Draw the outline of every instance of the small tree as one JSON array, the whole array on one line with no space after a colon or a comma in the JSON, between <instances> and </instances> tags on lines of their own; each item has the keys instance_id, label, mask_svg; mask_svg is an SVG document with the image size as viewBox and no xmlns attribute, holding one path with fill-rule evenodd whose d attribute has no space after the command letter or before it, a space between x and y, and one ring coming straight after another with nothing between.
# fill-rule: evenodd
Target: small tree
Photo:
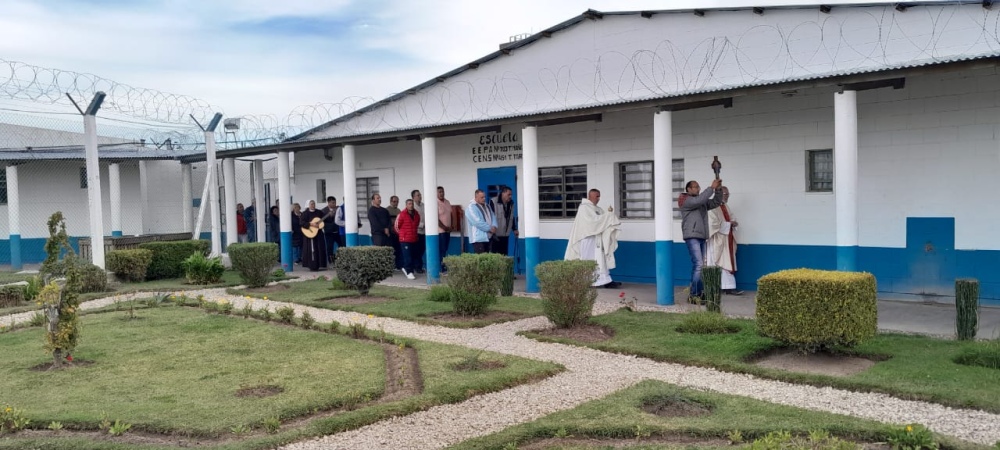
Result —
<instances>
[{"instance_id":1,"label":"small tree","mask_svg":"<svg viewBox=\"0 0 1000 450\"><path fill-rule=\"evenodd\" d=\"M81 276L76 255L69 241L64 218L61 212L55 212L48 221L49 237L45 245L45 249L47 256L41 267L40 273L45 286L37 298L47 320L47 328L45 349L53 355L53 368L61 367L77 346L80 330L77 313L79 306L79 294L81 286ZM62 287L56 279L59 275L66 275Z\"/></svg>"}]
</instances>

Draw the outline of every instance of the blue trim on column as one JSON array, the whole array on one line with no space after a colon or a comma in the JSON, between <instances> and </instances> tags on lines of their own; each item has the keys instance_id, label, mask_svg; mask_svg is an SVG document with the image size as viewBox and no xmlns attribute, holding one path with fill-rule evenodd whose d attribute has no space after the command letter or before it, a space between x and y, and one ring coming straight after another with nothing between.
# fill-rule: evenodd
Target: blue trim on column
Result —
<instances>
[{"instance_id":1,"label":"blue trim on column","mask_svg":"<svg viewBox=\"0 0 1000 450\"><path fill-rule=\"evenodd\" d=\"M21 237L17 234L12 234L10 237L10 248L11 264L12 270L18 271L23 270L21 248Z\"/></svg>"},{"instance_id":2,"label":"blue trim on column","mask_svg":"<svg viewBox=\"0 0 1000 450\"><path fill-rule=\"evenodd\" d=\"M672 261L672 251L673 241L655 241L656 275L657 299L657 305L674 305L674 291Z\"/></svg>"},{"instance_id":3,"label":"blue trim on column","mask_svg":"<svg viewBox=\"0 0 1000 450\"><path fill-rule=\"evenodd\" d=\"M425 249L426 261L427 284L432 285L440 283L440 259L439 236L436 234L430 233L432 234L426 234L426 245Z\"/></svg>"},{"instance_id":4,"label":"blue trim on column","mask_svg":"<svg viewBox=\"0 0 1000 450\"><path fill-rule=\"evenodd\" d=\"M111 237L121 237L123 236L123 232L121 231L112 231L111 233Z\"/></svg>"},{"instance_id":5,"label":"blue trim on column","mask_svg":"<svg viewBox=\"0 0 1000 450\"><path fill-rule=\"evenodd\" d=\"M347 233L346 236L346 241L345 241L348 247L355 247L359 245L358 242L358 233Z\"/></svg>"},{"instance_id":6,"label":"blue trim on column","mask_svg":"<svg viewBox=\"0 0 1000 450\"><path fill-rule=\"evenodd\" d=\"M539 292L539 286L537 276L535 272L537 265L541 262L540 255L540 250L541 246L539 237L526 237L525 242L526 270L526 292L531 293L535 293Z\"/></svg>"},{"instance_id":7,"label":"blue trim on column","mask_svg":"<svg viewBox=\"0 0 1000 450\"><path fill-rule=\"evenodd\" d=\"M836 248L837 260L837 271L846 271L853 272L857 271L857 260L858 246L839 246Z\"/></svg>"},{"instance_id":8,"label":"blue trim on column","mask_svg":"<svg viewBox=\"0 0 1000 450\"><path fill-rule=\"evenodd\" d=\"M292 249L292 231L280 232L281 248L281 261L282 269L287 273L293 272Z\"/></svg>"}]
</instances>

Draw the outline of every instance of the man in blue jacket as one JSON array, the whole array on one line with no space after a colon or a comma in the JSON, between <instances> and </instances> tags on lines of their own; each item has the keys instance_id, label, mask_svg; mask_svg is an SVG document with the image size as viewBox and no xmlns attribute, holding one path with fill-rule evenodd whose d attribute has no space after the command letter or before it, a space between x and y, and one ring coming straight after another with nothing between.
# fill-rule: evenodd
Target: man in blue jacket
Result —
<instances>
[{"instance_id":1,"label":"man in blue jacket","mask_svg":"<svg viewBox=\"0 0 1000 450\"><path fill-rule=\"evenodd\" d=\"M490 252L491 247L490 243L497 230L497 222L494 213L486 203L486 197L484 191L476 189L474 199L467 207L465 213L468 222L469 239L476 254Z\"/></svg>"},{"instance_id":2,"label":"man in blue jacket","mask_svg":"<svg viewBox=\"0 0 1000 450\"><path fill-rule=\"evenodd\" d=\"M720 179L715 179L709 188L702 192L697 181L689 181L685 187L686 191L678 200L682 216L682 234L689 251L693 268L690 290L690 300L699 299L703 296L703 283L701 277L701 269L705 262L706 248L706 241L709 237L707 212L723 203L722 194L719 190L722 183Z\"/></svg>"}]
</instances>

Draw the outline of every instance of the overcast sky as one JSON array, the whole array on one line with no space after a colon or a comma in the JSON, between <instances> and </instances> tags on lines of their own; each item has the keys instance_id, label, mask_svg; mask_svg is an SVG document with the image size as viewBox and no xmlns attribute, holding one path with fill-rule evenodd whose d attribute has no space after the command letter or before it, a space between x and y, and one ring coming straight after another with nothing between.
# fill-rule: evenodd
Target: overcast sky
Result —
<instances>
[{"instance_id":1,"label":"overcast sky","mask_svg":"<svg viewBox=\"0 0 1000 450\"><path fill-rule=\"evenodd\" d=\"M651 0L509 0L488 2L477 0L170 0L3 0L0 16L0 59L23 62L37 66L95 74L128 85L199 97L222 108L228 116L248 114L272 114L282 117L295 106L319 103L335 103L352 96L382 98L415 85L496 50L514 34L538 32L590 9L606 11L701 8L789 4L775 1ZM827 4L852 3L828 0Z\"/></svg>"}]
</instances>

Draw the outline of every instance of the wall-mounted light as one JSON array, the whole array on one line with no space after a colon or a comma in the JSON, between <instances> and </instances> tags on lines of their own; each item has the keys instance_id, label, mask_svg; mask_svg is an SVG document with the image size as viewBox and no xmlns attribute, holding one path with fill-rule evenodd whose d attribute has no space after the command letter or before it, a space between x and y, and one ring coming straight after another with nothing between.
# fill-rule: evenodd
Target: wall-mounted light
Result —
<instances>
[{"instance_id":1,"label":"wall-mounted light","mask_svg":"<svg viewBox=\"0 0 1000 450\"><path fill-rule=\"evenodd\" d=\"M827 5L820 5L820 9L821 13L828 14L831 12L832 8L831 6Z\"/></svg>"},{"instance_id":2,"label":"wall-mounted light","mask_svg":"<svg viewBox=\"0 0 1000 450\"><path fill-rule=\"evenodd\" d=\"M900 3L899 3L895 5L895 10L899 12L905 12L908 7L907 5Z\"/></svg>"},{"instance_id":3,"label":"wall-mounted light","mask_svg":"<svg viewBox=\"0 0 1000 450\"><path fill-rule=\"evenodd\" d=\"M753 13L758 15L762 15L764 12L764 8L760 7L753 7Z\"/></svg>"}]
</instances>

